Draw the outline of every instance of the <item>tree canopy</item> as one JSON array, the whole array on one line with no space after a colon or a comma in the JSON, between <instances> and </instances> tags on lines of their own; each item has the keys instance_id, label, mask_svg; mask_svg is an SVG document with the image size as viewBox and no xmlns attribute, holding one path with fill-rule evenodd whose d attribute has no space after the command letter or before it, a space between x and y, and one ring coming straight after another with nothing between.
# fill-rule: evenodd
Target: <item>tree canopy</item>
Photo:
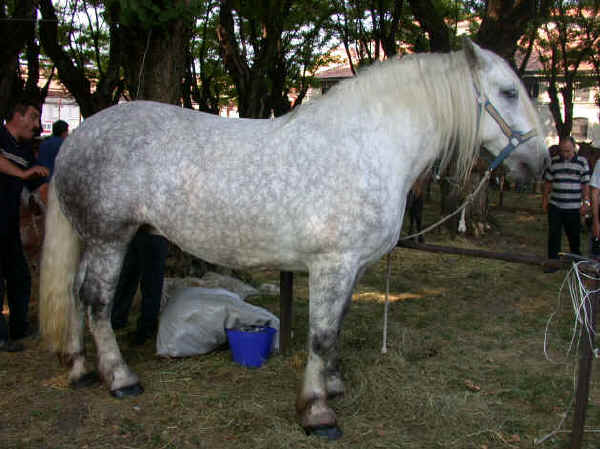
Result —
<instances>
[{"instance_id":1,"label":"tree canopy","mask_svg":"<svg viewBox=\"0 0 600 449\"><path fill-rule=\"evenodd\" d=\"M458 48L465 23L469 24L467 32L479 44L500 54L518 69L523 68L534 47L544 50L538 55L558 103L568 105L570 84L582 64L594 64L599 75L597 1L505 0L218 0L0 0L0 31L4 42L0 67L0 104L6 105L18 95L36 95L42 104L46 89L37 87L40 72L47 80L57 76L79 103L83 115L87 116L116 102L121 98L143 98L178 104L214 113L223 105L235 101L242 117L266 117L283 114L293 107L289 99L290 91L296 94L295 106L301 103L317 68L329 62L332 47L344 48L353 73L362 66L409 52L448 51ZM568 119L569 111L566 105L564 110L553 110L561 133L571 131Z\"/></svg>"}]
</instances>

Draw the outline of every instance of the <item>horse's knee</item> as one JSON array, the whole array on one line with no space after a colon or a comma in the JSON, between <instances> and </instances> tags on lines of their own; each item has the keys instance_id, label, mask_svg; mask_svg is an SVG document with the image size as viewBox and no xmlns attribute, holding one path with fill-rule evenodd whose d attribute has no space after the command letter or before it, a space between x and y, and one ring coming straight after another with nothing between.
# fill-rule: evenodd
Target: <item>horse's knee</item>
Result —
<instances>
[{"instance_id":1,"label":"horse's knee","mask_svg":"<svg viewBox=\"0 0 600 449\"><path fill-rule=\"evenodd\" d=\"M335 350L337 342L338 337L338 333L336 330L326 329L322 329L314 332L311 337L311 349L313 353L325 359L331 352Z\"/></svg>"}]
</instances>

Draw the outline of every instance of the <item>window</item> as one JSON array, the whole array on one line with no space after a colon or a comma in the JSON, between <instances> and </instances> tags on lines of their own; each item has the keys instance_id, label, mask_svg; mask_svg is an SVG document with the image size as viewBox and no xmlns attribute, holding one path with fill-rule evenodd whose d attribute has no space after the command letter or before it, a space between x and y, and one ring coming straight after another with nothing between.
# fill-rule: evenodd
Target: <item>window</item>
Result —
<instances>
[{"instance_id":1,"label":"window","mask_svg":"<svg viewBox=\"0 0 600 449\"><path fill-rule=\"evenodd\" d=\"M583 117L573 118L572 135L577 141L588 140L588 119Z\"/></svg>"},{"instance_id":2,"label":"window","mask_svg":"<svg viewBox=\"0 0 600 449\"><path fill-rule=\"evenodd\" d=\"M590 100L591 88L589 87L580 87L575 89L574 96L574 101L579 102L589 102Z\"/></svg>"},{"instance_id":3,"label":"window","mask_svg":"<svg viewBox=\"0 0 600 449\"><path fill-rule=\"evenodd\" d=\"M530 98L535 99L537 99L540 93L540 85L539 81L535 78L525 78L523 81Z\"/></svg>"}]
</instances>

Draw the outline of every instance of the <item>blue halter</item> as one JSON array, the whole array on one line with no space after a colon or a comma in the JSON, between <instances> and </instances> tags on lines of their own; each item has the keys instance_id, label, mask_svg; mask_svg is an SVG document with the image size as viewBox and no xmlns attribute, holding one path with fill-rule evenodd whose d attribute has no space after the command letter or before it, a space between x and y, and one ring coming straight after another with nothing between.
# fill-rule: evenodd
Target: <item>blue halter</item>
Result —
<instances>
[{"instance_id":1,"label":"blue halter","mask_svg":"<svg viewBox=\"0 0 600 449\"><path fill-rule=\"evenodd\" d=\"M474 86L477 96L477 100L480 106L477 125L479 129L481 115L485 109L490 115L499 125L503 133L508 139L508 143L491 164L488 169L490 172L496 169L520 144L524 143L537 135L537 131L532 129L525 133L515 130L505 121L486 95L482 95L475 83Z\"/></svg>"}]
</instances>

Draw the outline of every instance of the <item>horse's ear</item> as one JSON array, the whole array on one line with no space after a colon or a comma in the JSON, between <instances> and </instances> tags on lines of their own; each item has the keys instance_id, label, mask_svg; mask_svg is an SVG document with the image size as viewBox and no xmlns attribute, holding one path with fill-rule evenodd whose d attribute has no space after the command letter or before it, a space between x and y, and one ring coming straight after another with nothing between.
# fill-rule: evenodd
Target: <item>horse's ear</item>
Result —
<instances>
[{"instance_id":1,"label":"horse's ear","mask_svg":"<svg viewBox=\"0 0 600 449\"><path fill-rule=\"evenodd\" d=\"M485 64L485 59L482 51L480 47L467 37L463 38L463 49L467 59L469 66L472 70L478 70L482 69Z\"/></svg>"}]
</instances>

